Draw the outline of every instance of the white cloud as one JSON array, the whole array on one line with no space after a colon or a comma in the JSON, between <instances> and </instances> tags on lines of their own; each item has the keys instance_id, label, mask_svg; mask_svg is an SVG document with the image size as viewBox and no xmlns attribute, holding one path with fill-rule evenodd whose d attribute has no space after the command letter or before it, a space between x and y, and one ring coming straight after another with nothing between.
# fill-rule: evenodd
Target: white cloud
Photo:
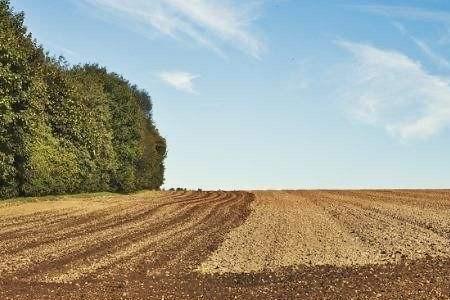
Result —
<instances>
[{"instance_id":1,"label":"white cloud","mask_svg":"<svg viewBox=\"0 0 450 300\"><path fill-rule=\"evenodd\" d=\"M76 52L60 45L51 41L44 41L43 44L52 50L51 52L56 55L63 55L71 58L76 59L80 58L80 55Z\"/></svg>"},{"instance_id":2,"label":"white cloud","mask_svg":"<svg viewBox=\"0 0 450 300\"><path fill-rule=\"evenodd\" d=\"M385 128L388 132L403 139L420 138L426 138L439 133L450 125L450 81L446 78L430 74L417 62L398 52L380 49L366 44L362 44L339 40L338 45L353 55L353 61L350 65L346 65L340 72L342 90L339 92L341 97L350 104L352 115L363 121Z\"/></svg>"},{"instance_id":3,"label":"white cloud","mask_svg":"<svg viewBox=\"0 0 450 300\"><path fill-rule=\"evenodd\" d=\"M443 45L445 46L450 44L450 28L446 28L444 32L442 33L441 34L440 39L439 37L438 43L439 45Z\"/></svg>"},{"instance_id":4,"label":"white cloud","mask_svg":"<svg viewBox=\"0 0 450 300\"><path fill-rule=\"evenodd\" d=\"M407 6L383 5L352 5L351 8L355 8L361 11L393 18L397 18L417 21L437 23L446 26L450 26L450 13L445 11L429 10L423 8ZM435 64L442 68L450 68L450 61L443 56L434 51L430 44L421 39L420 39L409 34L404 26L398 22L394 22L394 26L403 34L410 38L423 53ZM447 32L442 35L438 40L433 42L441 45L445 45L449 39L448 38L448 33L450 32L447 28Z\"/></svg>"},{"instance_id":5,"label":"white cloud","mask_svg":"<svg viewBox=\"0 0 450 300\"><path fill-rule=\"evenodd\" d=\"M417 46L418 46L420 50L424 53L430 58L432 62L441 67L448 68L450 68L450 63L447 59L442 56L438 54L425 42L421 40L414 37L410 37Z\"/></svg>"},{"instance_id":6,"label":"white cloud","mask_svg":"<svg viewBox=\"0 0 450 300\"><path fill-rule=\"evenodd\" d=\"M422 8L406 6L382 5L358 5L350 7L356 8L362 11L392 17L402 18L414 20L427 21L443 23L450 23L450 13L446 12L440 11L427 10Z\"/></svg>"},{"instance_id":7,"label":"white cloud","mask_svg":"<svg viewBox=\"0 0 450 300\"><path fill-rule=\"evenodd\" d=\"M259 14L258 4L255 0L243 2L232 0L139 0L127 1L123 0L82 0L97 8L126 18L140 25L149 26L163 34L178 39L183 39L187 38L209 48L223 56L222 44L226 43L243 51L256 58L260 57L264 44L255 35L252 31L252 24Z\"/></svg>"},{"instance_id":8,"label":"white cloud","mask_svg":"<svg viewBox=\"0 0 450 300\"><path fill-rule=\"evenodd\" d=\"M187 72L177 71L175 71L171 72L161 72L158 77L166 83L178 90L181 91L189 93L196 93L193 82L194 78L195 79L199 77L195 75L193 75Z\"/></svg>"},{"instance_id":9,"label":"white cloud","mask_svg":"<svg viewBox=\"0 0 450 300\"><path fill-rule=\"evenodd\" d=\"M450 62L445 58L439 54L434 51L426 42L413 36L409 34L405 27L401 24L397 22L393 22L394 26L404 35L406 36L413 41L416 45L433 63L442 68L450 68Z\"/></svg>"}]
</instances>

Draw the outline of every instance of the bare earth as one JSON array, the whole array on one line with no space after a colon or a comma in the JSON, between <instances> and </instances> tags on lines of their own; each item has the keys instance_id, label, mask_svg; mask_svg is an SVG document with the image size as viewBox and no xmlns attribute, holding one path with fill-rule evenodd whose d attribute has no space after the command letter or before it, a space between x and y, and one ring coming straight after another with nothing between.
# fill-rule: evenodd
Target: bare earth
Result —
<instances>
[{"instance_id":1,"label":"bare earth","mask_svg":"<svg viewBox=\"0 0 450 300\"><path fill-rule=\"evenodd\" d=\"M0 299L364 299L450 299L450 190L377 191L293 191L241 192L146 192L133 195L114 195L91 197L63 197L47 200L0 202Z\"/></svg>"}]
</instances>

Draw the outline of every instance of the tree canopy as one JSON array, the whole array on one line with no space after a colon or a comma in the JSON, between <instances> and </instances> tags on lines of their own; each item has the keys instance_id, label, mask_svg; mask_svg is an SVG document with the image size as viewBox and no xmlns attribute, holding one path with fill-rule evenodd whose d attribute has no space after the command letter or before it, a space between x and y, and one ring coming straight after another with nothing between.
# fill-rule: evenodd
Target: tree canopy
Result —
<instances>
[{"instance_id":1,"label":"tree canopy","mask_svg":"<svg viewBox=\"0 0 450 300\"><path fill-rule=\"evenodd\" d=\"M33 38L24 25L24 14L13 11L8 0L0 0L0 198L7 197L101 191L115 191L128 192L143 189L155 189L160 187L164 180L164 161L166 154L166 141L159 133L152 119L152 100L147 92L130 83L119 75L95 64L68 66L64 60L51 57Z\"/></svg>"}]
</instances>

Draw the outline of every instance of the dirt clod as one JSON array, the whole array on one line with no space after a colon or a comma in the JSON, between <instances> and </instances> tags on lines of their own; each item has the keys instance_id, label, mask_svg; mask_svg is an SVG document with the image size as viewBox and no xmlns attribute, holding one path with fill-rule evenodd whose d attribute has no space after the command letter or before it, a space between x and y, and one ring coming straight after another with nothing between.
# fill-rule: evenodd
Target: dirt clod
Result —
<instances>
[{"instance_id":1,"label":"dirt clod","mask_svg":"<svg viewBox=\"0 0 450 300\"><path fill-rule=\"evenodd\" d=\"M70 197L54 201L12 202L0 205L0 299L363 299L450 299L450 191L307 191L249 192L148 192L127 196L105 196L91 199Z\"/></svg>"}]
</instances>

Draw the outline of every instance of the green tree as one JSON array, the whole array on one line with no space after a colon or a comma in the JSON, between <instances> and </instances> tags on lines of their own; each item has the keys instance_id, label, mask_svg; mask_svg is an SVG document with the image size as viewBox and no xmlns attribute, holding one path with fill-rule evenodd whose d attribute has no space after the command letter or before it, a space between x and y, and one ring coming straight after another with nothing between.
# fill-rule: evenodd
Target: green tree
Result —
<instances>
[{"instance_id":1,"label":"green tree","mask_svg":"<svg viewBox=\"0 0 450 300\"><path fill-rule=\"evenodd\" d=\"M152 120L152 102L147 92L132 85L120 76L96 65L82 65L71 67L62 58L56 59L49 56L32 38L23 24L24 14L12 12L8 0L0 0L0 198L21 195L37 195L114 190L128 192L140 189L159 188L164 180L164 161L166 154L166 142L160 135Z\"/></svg>"},{"instance_id":2,"label":"green tree","mask_svg":"<svg viewBox=\"0 0 450 300\"><path fill-rule=\"evenodd\" d=\"M24 16L22 13L14 14L9 7L9 1L0 0L0 196L6 197L10 197L18 194L20 185L22 179L21 172L25 158L24 145L24 130L27 125L26 122L25 112L29 104L28 99L38 88L38 84L33 85L33 78L37 70L33 68L34 63L42 54L39 48L35 45L30 36L26 34L26 29L23 24Z\"/></svg>"}]
</instances>

